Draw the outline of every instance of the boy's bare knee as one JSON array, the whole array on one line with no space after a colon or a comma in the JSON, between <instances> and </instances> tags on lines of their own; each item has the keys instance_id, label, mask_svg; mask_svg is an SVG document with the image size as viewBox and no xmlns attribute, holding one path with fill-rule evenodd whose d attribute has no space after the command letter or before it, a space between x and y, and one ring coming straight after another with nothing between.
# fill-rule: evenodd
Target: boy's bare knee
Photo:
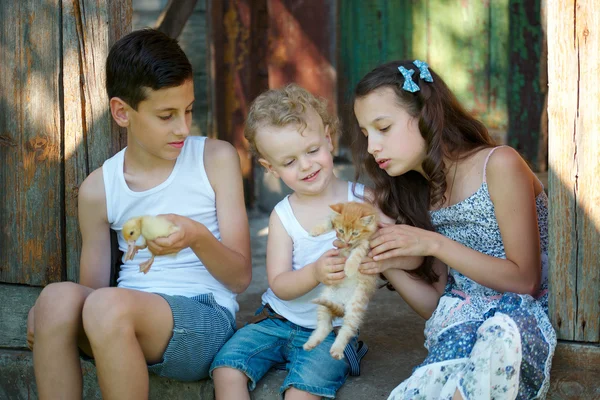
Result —
<instances>
[{"instance_id":1,"label":"boy's bare knee","mask_svg":"<svg viewBox=\"0 0 600 400\"><path fill-rule=\"evenodd\" d=\"M123 292L115 288L103 288L95 291L89 295L84 304L82 313L83 325L86 335L92 343L105 340L111 340L124 334L128 331L133 329L130 310L128 304L123 297Z\"/></svg>"},{"instance_id":2,"label":"boy's bare knee","mask_svg":"<svg viewBox=\"0 0 600 400\"><path fill-rule=\"evenodd\" d=\"M225 367L222 367L214 369L213 373L213 379L215 382L215 384L224 385L234 385L247 384L249 378L241 371L233 368Z\"/></svg>"},{"instance_id":3,"label":"boy's bare knee","mask_svg":"<svg viewBox=\"0 0 600 400\"><path fill-rule=\"evenodd\" d=\"M81 312L86 295L85 291L81 286L71 282L61 282L59 283L53 283L45 287L38 298L34 307L34 316L35 332L38 336L48 331L52 332L59 330L64 333L71 328L75 328L79 326L81 319Z\"/></svg>"}]
</instances>

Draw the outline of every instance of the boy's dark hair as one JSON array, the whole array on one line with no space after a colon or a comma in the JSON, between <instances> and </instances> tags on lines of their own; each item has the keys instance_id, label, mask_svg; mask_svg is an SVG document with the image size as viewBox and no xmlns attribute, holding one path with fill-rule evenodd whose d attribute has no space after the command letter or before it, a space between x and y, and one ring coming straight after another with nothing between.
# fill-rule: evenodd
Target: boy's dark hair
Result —
<instances>
[{"instance_id":1,"label":"boy's dark hair","mask_svg":"<svg viewBox=\"0 0 600 400\"><path fill-rule=\"evenodd\" d=\"M192 67L187 57L176 40L155 29L143 29L132 32L118 40L111 48L106 63L106 88L109 99L118 96L136 111L140 102L146 99L146 88L154 90L179 86L192 77Z\"/></svg>"}]
</instances>

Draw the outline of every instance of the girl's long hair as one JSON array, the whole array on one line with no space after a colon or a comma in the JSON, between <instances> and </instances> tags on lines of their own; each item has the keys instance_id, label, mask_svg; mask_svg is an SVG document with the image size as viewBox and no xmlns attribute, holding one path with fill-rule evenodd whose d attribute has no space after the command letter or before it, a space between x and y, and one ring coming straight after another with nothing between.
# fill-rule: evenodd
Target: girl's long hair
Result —
<instances>
[{"instance_id":1,"label":"girl's long hair","mask_svg":"<svg viewBox=\"0 0 600 400\"><path fill-rule=\"evenodd\" d=\"M356 166L356 181L366 172L374 185L374 202L387 215L402 223L429 230L434 230L429 213L430 207L441 206L445 202L447 166L443 159L457 161L466 158L481 148L496 146L484 125L469 114L461 105L442 79L430 68L433 82L426 82L420 78L419 70L411 60L389 62L377 67L366 75L356 86L352 103L380 88L391 88L395 91L397 104L418 120L419 130L426 143L426 157L421 167L428 177L414 171L410 171L400 176L392 177L378 167L373 156L367 152L368 140L362 133L352 109L349 118L352 141L351 145L354 162ZM435 281L439 278L432 268L432 257L427 257L422 265L411 273L430 283ZM398 69L399 65L415 71L412 78L421 90L413 93L403 90L404 78Z\"/></svg>"}]
</instances>

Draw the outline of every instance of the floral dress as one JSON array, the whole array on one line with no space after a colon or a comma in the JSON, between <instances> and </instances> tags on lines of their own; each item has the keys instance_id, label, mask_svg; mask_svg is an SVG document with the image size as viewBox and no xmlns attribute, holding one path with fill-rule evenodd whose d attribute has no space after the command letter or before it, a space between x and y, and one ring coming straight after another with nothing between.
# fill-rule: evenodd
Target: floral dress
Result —
<instances>
[{"instance_id":1,"label":"floral dress","mask_svg":"<svg viewBox=\"0 0 600 400\"><path fill-rule=\"evenodd\" d=\"M547 231L548 199L543 191L536 197L536 204L542 254L542 282L540 290L535 297L510 293L501 293L481 285L450 268L446 289L435 311L425 326L425 346L428 350L428 355L422 364L415 368L412 375L392 392L388 400L428 399L451 399L458 387L463 398L468 400L483 399L544 399L548 389L552 357L556 346L556 335L547 316L547 259L548 236ZM488 255L506 259L502 240L485 178L484 166L484 181L478 191L465 200L452 206L431 212L432 222L438 232L466 246Z\"/></svg>"}]
</instances>

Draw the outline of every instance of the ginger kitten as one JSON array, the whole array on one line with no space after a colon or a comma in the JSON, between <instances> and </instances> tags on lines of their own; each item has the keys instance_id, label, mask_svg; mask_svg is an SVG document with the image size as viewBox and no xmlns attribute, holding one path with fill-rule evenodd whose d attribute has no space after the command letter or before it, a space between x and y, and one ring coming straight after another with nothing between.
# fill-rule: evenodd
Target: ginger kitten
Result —
<instances>
[{"instance_id":1,"label":"ginger kitten","mask_svg":"<svg viewBox=\"0 0 600 400\"><path fill-rule=\"evenodd\" d=\"M335 204L330 206L333 211L331 217L311 230L311 236L318 236L332 230L336 231L337 238L345 243L347 247L340 249L342 256L347 257L344 270L346 276L340 284L326 286L319 298L315 299L314 303L318 304L317 317L317 326L303 347L307 351L313 349L323 341L333 329L332 322L335 317L343 317L343 323L330 350L330 354L337 359L342 359L344 355L344 349L349 342L357 333L366 311L370 299L377 287L377 275L368 275L360 273L358 269L363 259L370 252L369 240L378 227L378 211L369 203L348 202Z\"/></svg>"}]
</instances>

